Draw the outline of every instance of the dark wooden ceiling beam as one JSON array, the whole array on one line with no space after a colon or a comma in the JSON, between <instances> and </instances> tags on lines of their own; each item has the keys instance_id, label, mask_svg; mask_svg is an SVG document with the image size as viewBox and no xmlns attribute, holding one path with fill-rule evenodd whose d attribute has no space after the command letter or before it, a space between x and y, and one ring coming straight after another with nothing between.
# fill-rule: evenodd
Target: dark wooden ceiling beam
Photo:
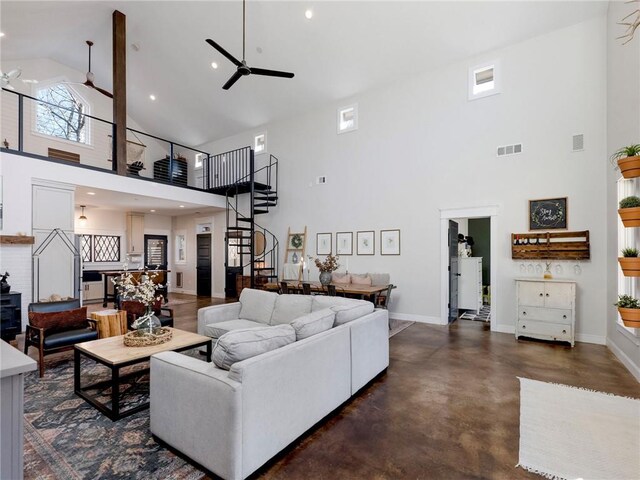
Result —
<instances>
[{"instance_id":1,"label":"dark wooden ceiling beam","mask_svg":"<svg viewBox=\"0 0 640 480\"><path fill-rule=\"evenodd\" d=\"M122 13L115 10L112 17L113 79L113 121L115 124L115 140L114 151L116 156L116 160L113 165L114 169L120 175L126 175L127 171L126 128L127 128L126 79L126 16Z\"/></svg>"}]
</instances>

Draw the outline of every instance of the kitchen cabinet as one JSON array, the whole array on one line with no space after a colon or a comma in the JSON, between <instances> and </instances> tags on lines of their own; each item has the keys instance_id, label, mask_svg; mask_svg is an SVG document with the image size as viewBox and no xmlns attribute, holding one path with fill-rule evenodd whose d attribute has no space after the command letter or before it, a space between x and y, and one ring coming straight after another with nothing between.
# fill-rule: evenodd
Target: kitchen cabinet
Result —
<instances>
[{"instance_id":1,"label":"kitchen cabinet","mask_svg":"<svg viewBox=\"0 0 640 480\"><path fill-rule=\"evenodd\" d=\"M142 255L144 252L144 214L131 212L127 214L127 252L130 253Z\"/></svg>"}]
</instances>

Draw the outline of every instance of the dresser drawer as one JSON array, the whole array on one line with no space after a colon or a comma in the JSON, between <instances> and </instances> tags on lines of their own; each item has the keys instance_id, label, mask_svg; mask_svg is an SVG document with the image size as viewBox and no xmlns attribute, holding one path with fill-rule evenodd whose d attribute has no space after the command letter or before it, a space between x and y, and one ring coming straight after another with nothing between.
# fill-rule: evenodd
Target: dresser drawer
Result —
<instances>
[{"instance_id":1,"label":"dresser drawer","mask_svg":"<svg viewBox=\"0 0 640 480\"><path fill-rule=\"evenodd\" d=\"M570 325L559 324L544 322L530 321L518 319L517 336L534 336L538 338L546 338L552 340L562 340L572 342L572 330Z\"/></svg>"},{"instance_id":2,"label":"dresser drawer","mask_svg":"<svg viewBox=\"0 0 640 480\"><path fill-rule=\"evenodd\" d=\"M572 310L556 309L533 307L525 306L520 306L518 314L518 320L532 320L569 325L572 323Z\"/></svg>"}]
</instances>

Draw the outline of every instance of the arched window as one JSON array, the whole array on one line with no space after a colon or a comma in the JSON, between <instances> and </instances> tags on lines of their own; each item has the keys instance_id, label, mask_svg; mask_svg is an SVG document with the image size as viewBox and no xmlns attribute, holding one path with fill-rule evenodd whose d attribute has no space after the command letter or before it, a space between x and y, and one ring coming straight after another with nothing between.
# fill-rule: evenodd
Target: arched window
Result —
<instances>
[{"instance_id":1,"label":"arched window","mask_svg":"<svg viewBox=\"0 0 640 480\"><path fill-rule=\"evenodd\" d=\"M85 144L89 144L88 121L89 106L75 91L62 82L37 90L36 97L43 102L38 102L36 108L36 132L42 134L74 142Z\"/></svg>"}]
</instances>

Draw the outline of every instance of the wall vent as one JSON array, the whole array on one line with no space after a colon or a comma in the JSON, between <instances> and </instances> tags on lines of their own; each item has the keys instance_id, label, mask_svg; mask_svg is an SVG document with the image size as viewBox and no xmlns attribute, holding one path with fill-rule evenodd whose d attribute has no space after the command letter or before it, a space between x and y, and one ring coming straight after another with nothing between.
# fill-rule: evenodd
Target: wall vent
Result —
<instances>
[{"instance_id":1,"label":"wall vent","mask_svg":"<svg viewBox=\"0 0 640 480\"><path fill-rule=\"evenodd\" d=\"M316 183L319 184L326 184L327 182L326 176L318 176L316 180Z\"/></svg>"},{"instance_id":2,"label":"wall vent","mask_svg":"<svg viewBox=\"0 0 640 480\"><path fill-rule=\"evenodd\" d=\"M176 272L176 288L183 288L183 272Z\"/></svg>"},{"instance_id":3,"label":"wall vent","mask_svg":"<svg viewBox=\"0 0 640 480\"><path fill-rule=\"evenodd\" d=\"M572 151L574 152L583 151L584 149L584 134L577 134L572 136Z\"/></svg>"},{"instance_id":4,"label":"wall vent","mask_svg":"<svg viewBox=\"0 0 640 480\"><path fill-rule=\"evenodd\" d=\"M497 149L497 155L498 157L503 156L519 154L521 154L523 150L522 144L515 144L511 145L499 146Z\"/></svg>"}]
</instances>

